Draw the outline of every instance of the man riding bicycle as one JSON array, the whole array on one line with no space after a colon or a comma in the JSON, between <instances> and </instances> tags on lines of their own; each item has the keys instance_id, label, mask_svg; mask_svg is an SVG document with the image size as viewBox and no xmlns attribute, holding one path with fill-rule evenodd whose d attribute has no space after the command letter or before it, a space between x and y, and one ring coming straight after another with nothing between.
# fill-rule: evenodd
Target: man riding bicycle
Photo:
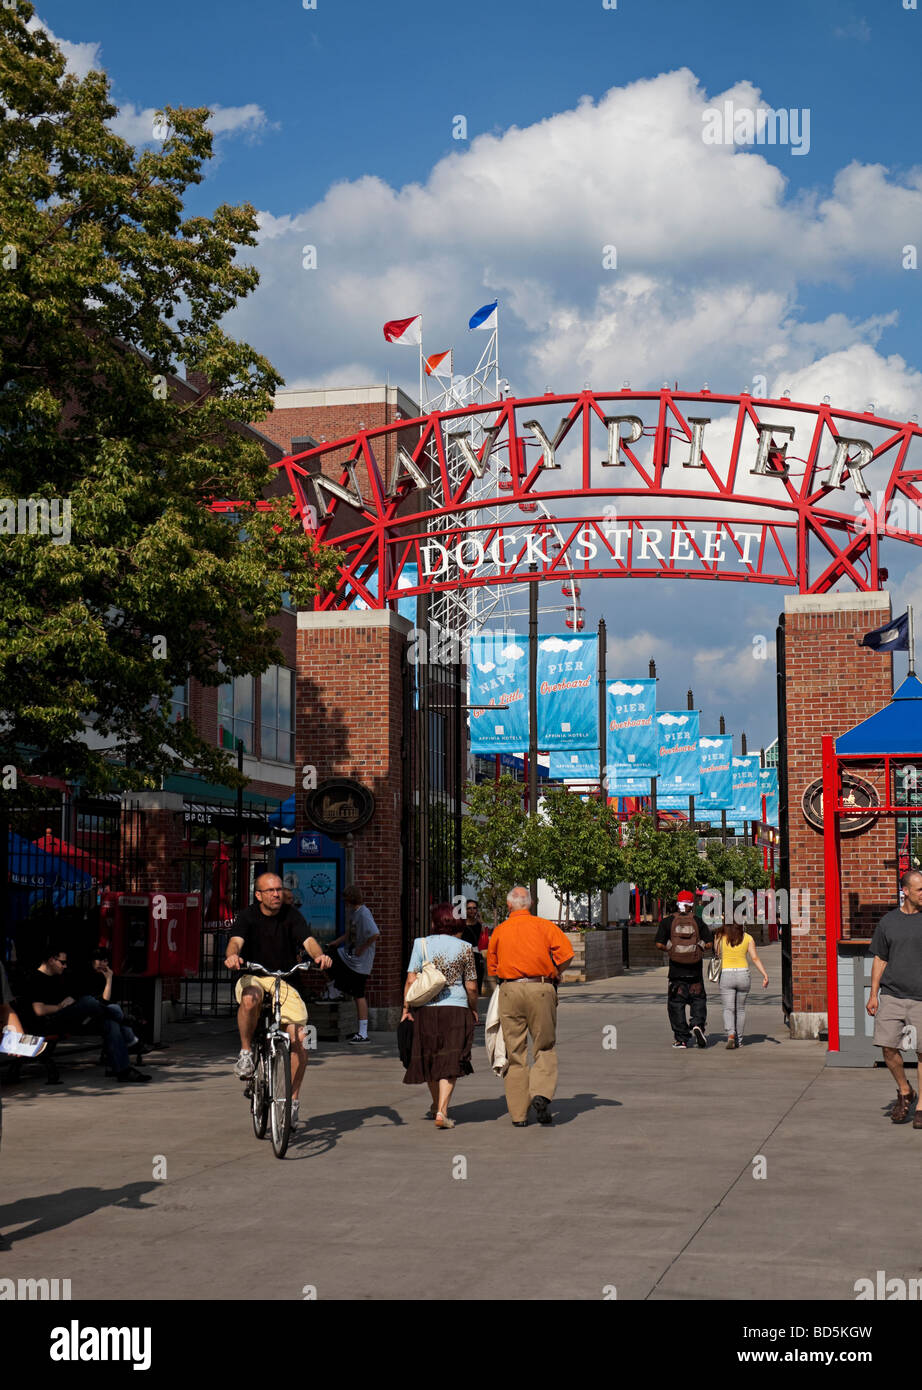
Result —
<instances>
[{"instance_id":1,"label":"man riding bicycle","mask_svg":"<svg viewBox=\"0 0 922 1390\"><path fill-rule=\"evenodd\" d=\"M286 969L294 964L303 948L319 968L329 969L332 963L317 941L307 934L307 923L297 910L283 901L283 882L276 873L265 872L255 882L256 903L240 912L234 921L225 961L227 969L241 971L247 957L272 971ZM242 973L236 982L235 995L239 1005L237 1017L241 1048L234 1070L239 1079L246 1080L254 1075L254 1061L251 1048L264 1000L274 984L271 978ZM303 999L293 987L284 982L281 986L281 1012L296 1063L292 1076L292 1126L298 1121L300 1087L307 1067L307 1053L304 1045L307 1012Z\"/></svg>"}]
</instances>

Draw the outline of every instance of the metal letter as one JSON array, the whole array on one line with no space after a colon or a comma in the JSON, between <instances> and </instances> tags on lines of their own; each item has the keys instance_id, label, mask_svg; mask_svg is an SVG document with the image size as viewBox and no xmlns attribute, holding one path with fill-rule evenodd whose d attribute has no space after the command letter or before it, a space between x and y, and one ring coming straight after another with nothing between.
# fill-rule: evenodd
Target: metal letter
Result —
<instances>
[{"instance_id":1,"label":"metal letter","mask_svg":"<svg viewBox=\"0 0 922 1390\"><path fill-rule=\"evenodd\" d=\"M710 423L710 418L698 417L689 417L689 423L693 426L691 441L691 457L682 464L684 468L705 468L702 458L702 442L704 427Z\"/></svg>"},{"instance_id":2,"label":"metal letter","mask_svg":"<svg viewBox=\"0 0 922 1390\"><path fill-rule=\"evenodd\" d=\"M639 417L632 415L613 417L605 417L605 423L608 429L608 457L602 461L603 466L625 466L624 461L620 456L620 449L621 443L630 444L640 439L643 433L643 422ZM621 426L630 424L631 430L630 434L621 438Z\"/></svg>"},{"instance_id":3,"label":"metal letter","mask_svg":"<svg viewBox=\"0 0 922 1390\"><path fill-rule=\"evenodd\" d=\"M873 456L873 446L867 441L860 439L836 436L836 451L829 475L823 486L829 488L844 488L844 474L846 470L854 483L856 492L860 496L865 497L870 496L870 491L860 471L870 462ZM852 446L858 449L860 457L849 461L848 450Z\"/></svg>"},{"instance_id":4,"label":"metal letter","mask_svg":"<svg viewBox=\"0 0 922 1390\"><path fill-rule=\"evenodd\" d=\"M493 444L499 432L499 426L493 426L485 432L485 442L482 461L477 455L470 442L469 434L460 432L447 434L445 439L456 444L469 468L476 478L482 478L489 463Z\"/></svg>"},{"instance_id":5,"label":"metal letter","mask_svg":"<svg viewBox=\"0 0 922 1390\"><path fill-rule=\"evenodd\" d=\"M351 491L329 478L319 475L311 479L321 516L325 518L330 514L330 507L323 493L329 493L357 509L364 509L364 503L355 470L354 464L350 462L346 466L352 486Z\"/></svg>"},{"instance_id":6,"label":"metal letter","mask_svg":"<svg viewBox=\"0 0 922 1390\"><path fill-rule=\"evenodd\" d=\"M792 442L795 431L795 427L760 425L759 430L757 455L755 465L751 470L752 475L765 475L777 477L786 480L790 474L786 463L780 472L769 465L770 450L774 452L781 460L785 459L788 446ZM774 434L788 435L788 441L783 446L772 448Z\"/></svg>"},{"instance_id":7,"label":"metal letter","mask_svg":"<svg viewBox=\"0 0 922 1390\"><path fill-rule=\"evenodd\" d=\"M561 465L556 462L556 449L566 433L570 423L569 418L564 418L560 423L554 436L553 440L549 440L540 423L534 420L525 422L523 428L532 430L537 434L541 445L543 456L543 468L548 469L560 468Z\"/></svg>"},{"instance_id":8,"label":"metal letter","mask_svg":"<svg viewBox=\"0 0 922 1390\"><path fill-rule=\"evenodd\" d=\"M400 445L396 450L395 463L387 496L392 498L396 493L401 467L413 479L417 489L429 491L430 484L425 474L404 446Z\"/></svg>"}]
</instances>

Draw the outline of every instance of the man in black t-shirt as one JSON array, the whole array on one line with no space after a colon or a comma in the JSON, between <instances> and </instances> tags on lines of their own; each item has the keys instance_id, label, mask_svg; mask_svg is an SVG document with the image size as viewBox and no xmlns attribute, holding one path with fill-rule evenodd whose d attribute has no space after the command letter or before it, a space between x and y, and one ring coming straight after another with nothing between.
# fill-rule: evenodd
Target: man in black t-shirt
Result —
<instances>
[{"instance_id":1,"label":"man in black t-shirt","mask_svg":"<svg viewBox=\"0 0 922 1390\"><path fill-rule=\"evenodd\" d=\"M101 1034L111 1069L119 1082L144 1083L151 1077L130 1065L130 1059L119 1023L109 1015L104 1004L93 996L79 993L79 988L66 973L68 958L65 947L54 947L29 980L25 995L36 1018L37 1032L42 1035L89 1031ZM72 990L78 990L78 997L73 996Z\"/></svg>"},{"instance_id":2,"label":"man in black t-shirt","mask_svg":"<svg viewBox=\"0 0 922 1390\"><path fill-rule=\"evenodd\" d=\"M908 1024L915 1028L917 1055L922 1068L922 872L910 870L901 875L900 886L903 891L903 905L885 914L876 928L871 943L872 965L870 994L866 1007L867 1013L875 1019L873 1044L881 1047L885 1063L898 1087L898 1095L890 1114L894 1123L906 1123L918 1097L906 1078L901 1054L902 1036ZM912 1128L922 1129L922 1108L916 1108Z\"/></svg>"},{"instance_id":3,"label":"man in black t-shirt","mask_svg":"<svg viewBox=\"0 0 922 1390\"><path fill-rule=\"evenodd\" d=\"M332 962L315 939L308 934L307 924L300 912L283 901L283 882L276 873L263 873L255 881L256 903L243 910L234 921L225 964L228 969L241 971L235 986L235 996L239 1005L237 1018L241 1049L233 1071L243 1081L254 1076L254 1063L251 1047L265 996L275 987L270 977L241 972L245 961L261 965L270 971L291 969L297 962L303 948L321 969L330 969ZM296 1064L292 1077L292 1125L298 1122L300 1088L308 1064L304 1044L307 1011L302 998L286 980L281 985L281 1015L291 1041Z\"/></svg>"},{"instance_id":4,"label":"man in black t-shirt","mask_svg":"<svg viewBox=\"0 0 922 1390\"><path fill-rule=\"evenodd\" d=\"M690 892L680 892L677 898L677 911L661 920L655 939L656 948L667 953L669 960L667 995L667 1013L674 1035L673 1049L686 1049L693 1038L699 1048L706 1048L707 1000L703 976L702 958L704 951L711 948L712 932L693 915L694 895ZM690 1011L691 1027L686 1016L686 1009Z\"/></svg>"}]
</instances>

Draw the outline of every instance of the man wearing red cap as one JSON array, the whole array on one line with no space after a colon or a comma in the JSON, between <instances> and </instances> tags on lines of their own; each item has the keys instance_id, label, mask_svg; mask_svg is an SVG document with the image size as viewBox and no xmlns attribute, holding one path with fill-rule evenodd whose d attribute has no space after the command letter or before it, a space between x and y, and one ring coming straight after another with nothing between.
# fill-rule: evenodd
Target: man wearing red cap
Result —
<instances>
[{"instance_id":1,"label":"man wearing red cap","mask_svg":"<svg viewBox=\"0 0 922 1390\"><path fill-rule=\"evenodd\" d=\"M704 924L697 921L693 912L694 896L693 892L683 891L677 895L677 911L661 921L655 939L657 948L667 953L669 961L667 1007L670 1025L674 1031L674 1049L687 1049L693 1038L699 1049L707 1046L706 1026L707 1004L702 964L704 950L711 949L712 934ZM690 1010L691 1026L688 1021L686 1010Z\"/></svg>"}]
</instances>

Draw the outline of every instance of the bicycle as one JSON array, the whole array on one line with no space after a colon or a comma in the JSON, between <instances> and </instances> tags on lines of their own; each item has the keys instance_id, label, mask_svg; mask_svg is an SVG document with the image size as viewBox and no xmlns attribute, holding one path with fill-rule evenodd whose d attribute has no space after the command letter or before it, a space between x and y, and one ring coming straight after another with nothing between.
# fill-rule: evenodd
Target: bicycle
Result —
<instances>
[{"instance_id":1,"label":"bicycle","mask_svg":"<svg viewBox=\"0 0 922 1390\"><path fill-rule=\"evenodd\" d=\"M281 981L299 971L317 968L312 962L299 964L289 970L269 971L258 963L244 962L242 968L249 973L274 978L273 994L264 999L252 1045L254 1060L254 1075L243 1092L251 1101L252 1122L256 1139L263 1139L269 1126L273 1150L277 1158L284 1158L289 1143L291 1130L291 1088L290 1039L281 1020Z\"/></svg>"}]
</instances>

